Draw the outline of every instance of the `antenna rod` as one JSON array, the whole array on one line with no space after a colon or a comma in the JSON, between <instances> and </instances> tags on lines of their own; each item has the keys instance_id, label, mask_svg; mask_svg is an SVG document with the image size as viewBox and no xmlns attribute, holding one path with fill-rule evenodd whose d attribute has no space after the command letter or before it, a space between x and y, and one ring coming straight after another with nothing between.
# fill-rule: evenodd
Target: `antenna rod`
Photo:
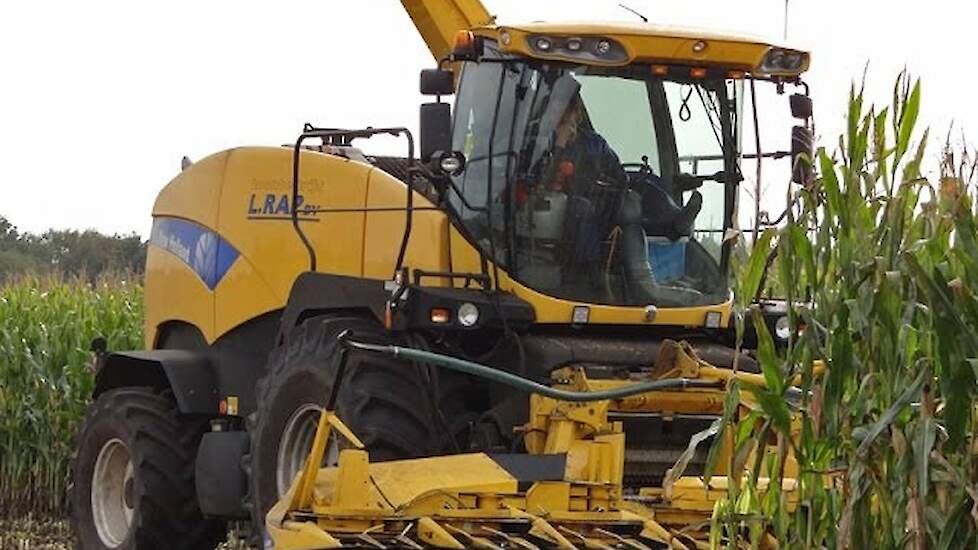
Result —
<instances>
[{"instance_id":1,"label":"antenna rod","mask_svg":"<svg viewBox=\"0 0 978 550\"><path fill-rule=\"evenodd\" d=\"M784 19L783 39L787 42L788 34L788 24L789 4L789 0L785 0Z\"/></svg>"},{"instance_id":2,"label":"antenna rod","mask_svg":"<svg viewBox=\"0 0 978 550\"><path fill-rule=\"evenodd\" d=\"M642 22L648 23L648 18L632 8L629 7L624 4L620 3L618 5L622 8L634 14L644 21Z\"/></svg>"}]
</instances>

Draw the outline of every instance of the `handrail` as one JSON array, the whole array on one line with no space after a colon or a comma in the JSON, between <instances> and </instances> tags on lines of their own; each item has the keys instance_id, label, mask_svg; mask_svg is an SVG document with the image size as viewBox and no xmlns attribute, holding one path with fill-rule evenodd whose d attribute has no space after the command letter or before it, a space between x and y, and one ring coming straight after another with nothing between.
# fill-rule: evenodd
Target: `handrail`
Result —
<instances>
[{"instance_id":1,"label":"handrail","mask_svg":"<svg viewBox=\"0 0 978 550\"><path fill-rule=\"evenodd\" d=\"M413 201L413 176L416 172L416 160L414 154L414 139L412 133L406 127L370 128L352 130L329 128L318 128L306 124L295 144L293 152L292 194L291 217L293 227L308 252L310 263L310 271L317 271L317 260L315 250L299 223L298 208L298 196L301 152L303 143L306 139L319 138L330 144L349 145L355 139L371 137L380 134L388 134L396 137L402 135L408 140L408 177L406 183L406 204L403 209L386 207L373 209L305 209L304 213L326 212L379 211L405 210L406 214L405 228L394 270L394 275L401 270L412 227L414 206ZM435 208L421 207L425 210L432 210Z\"/></svg>"}]
</instances>

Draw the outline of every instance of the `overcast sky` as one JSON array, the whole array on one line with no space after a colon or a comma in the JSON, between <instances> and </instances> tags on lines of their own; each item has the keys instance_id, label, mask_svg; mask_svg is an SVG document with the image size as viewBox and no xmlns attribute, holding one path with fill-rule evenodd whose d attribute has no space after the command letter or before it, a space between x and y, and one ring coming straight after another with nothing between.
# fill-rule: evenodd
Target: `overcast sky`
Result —
<instances>
[{"instance_id":1,"label":"overcast sky","mask_svg":"<svg viewBox=\"0 0 978 550\"><path fill-rule=\"evenodd\" d=\"M151 206L160 188L178 172L183 154L195 159L236 145L281 144L293 141L304 122L341 127L417 125L417 71L432 64L430 54L396 0L247 2L243 0L136 2L30 0L0 2L0 213L23 230L40 231L52 227L149 234ZM944 136L950 122L978 133L978 103L971 63L975 20L968 3L948 0L917 2L893 0L790 0L789 40L813 51L812 69L805 78L812 86L819 134L832 144L841 126L848 86L869 60L870 95L882 103L890 101L893 79L904 65L925 81L922 121ZM784 0L631 0L628 4L655 22L746 32L778 40L783 32ZM502 23L532 20L635 20L613 0L483 0ZM781 103L761 114L761 127L781 127L769 119L787 119L787 105ZM780 198L780 180L771 168L767 193ZM389 150L398 144L377 142L366 149Z\"/></svg>"}]
</instances>

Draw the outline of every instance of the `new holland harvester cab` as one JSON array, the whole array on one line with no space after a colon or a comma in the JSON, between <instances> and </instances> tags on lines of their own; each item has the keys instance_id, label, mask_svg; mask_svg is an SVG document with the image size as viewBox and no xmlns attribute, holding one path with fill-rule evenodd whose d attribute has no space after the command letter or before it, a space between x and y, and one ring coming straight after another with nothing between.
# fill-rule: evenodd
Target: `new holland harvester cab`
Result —
<instances>
[{"instance_id":1,"label":"new holland harvester cab","mask_svg":"<svg viewBox=\"0 0 978 550\"><path fill-rule=\"evenodd\" d=\"M348 547L693 548L701 544L722 483L705 486L700 478L730 380L765 384L750 353L735 354L732 346L730 264L744 156L740 146L746 108L798 120L783 150L750 156L793 158L797 183L809 176L802 158L811 152L811 104L800 76L810 63L808 53L760 41L637 23L563 23L497 24L477 0L402 0L438 66L421 72L421 92L436 99L421 106L419 141L405 127L326 128L307 125L292 146L232 148L189 165L161 191L154 208L145 284L145 350L101 355L93 404L79 437L71 504L80 548L212 548L236 525L257 544L283 549ZM379 134L400 137L405 156L369 156L356 146ZM750 105L754 86L774 86L784 104ZM716 470L724 482L731 443L723 441Z\"/></svg>"}]
</instances>

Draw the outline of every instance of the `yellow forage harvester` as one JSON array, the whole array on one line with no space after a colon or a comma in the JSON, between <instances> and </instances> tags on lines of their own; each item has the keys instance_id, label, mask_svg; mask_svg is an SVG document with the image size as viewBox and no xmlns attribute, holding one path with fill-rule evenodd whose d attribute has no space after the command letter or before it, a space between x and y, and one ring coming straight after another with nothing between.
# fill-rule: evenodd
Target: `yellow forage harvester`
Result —
<instances>
[{"instance_id":1,"label":"yellow forage harvester","mask_svg":"<svg viewBox=\"0 0 978 550\"><path fill-rule=\"evenodd\" d=\"M647 23L505 23L490 16L478 0L401 0L437 64L421 73L420 92L433 99L421 105L418 130L370 121L358 129L307 124L291 145L237 147L192 162L189 158L157 197L145 269L145 351L99 350L93 403L79 434L70 500L78 549L215 548L233 527L251 546L265 548L698 548L708 543L709 523L745 457L732 454L732 435L719 429L724 414L745 414L754 406L746 392L736 410L725 406L733 382L763 386L750 332L739 352L734 344L730 271L744 163L790 161L793 181L803 185L811 175L811 101L801 76L810 64L808 52L755 39ZM777 150L761 150L761 139L743 139L745 123L756 132L759 113L795 123ZM341 46L322 36L296 37L328 49L295 49L311 70L326 70ZM785 303L762 302L759 307L778 346L793 337ZM383 135L403 152L376 155L359 147ZM789 451L781 488L791 503L796 468ZM414 88L391 81L389 93L414 93ZM355 74L336 85L356 87ZM750 452L768 453L765 440Z\"/></svg>"}]
</instances>

